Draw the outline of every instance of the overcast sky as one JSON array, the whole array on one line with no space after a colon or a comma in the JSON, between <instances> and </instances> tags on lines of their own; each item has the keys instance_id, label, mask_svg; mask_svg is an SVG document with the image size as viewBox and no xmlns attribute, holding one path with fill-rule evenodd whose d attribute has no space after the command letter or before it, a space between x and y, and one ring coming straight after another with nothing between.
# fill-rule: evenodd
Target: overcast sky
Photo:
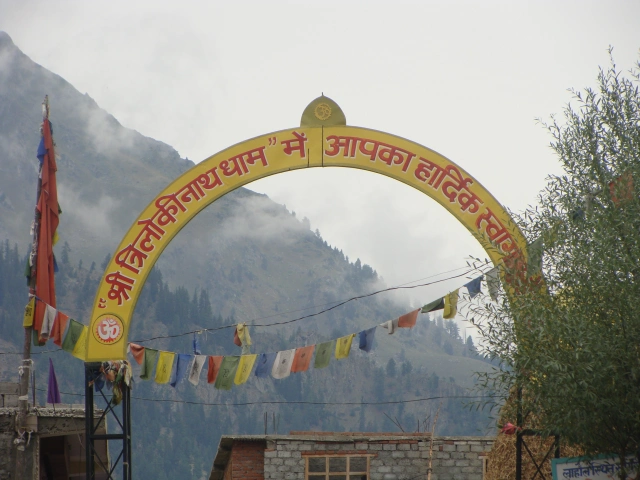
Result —
<instances>
[{"instance_id":1,"label":"overcast sky","mask_svg":"<svg viewBox=\"0 0 640 480\"><path fill-rule=\"evenodd\" d=\"M617 64L626 70L637 61L640 44L640 1L430 2L260 2L64 1L0 0L0 26L28 56L90 95L125 126L171 145L195 163L237 142L272 131L297 126L304 107L323 92L342 106L349 124L381 130L404 137L438 151L467 170L509 208L518 212L534 201L548 174L560 172L549 146L550 137L535 120L559 113L571 98L567 88L594 86L598 65L608 66L608 46L612 44ZM248 185L308 219L330 244L340 246L353 261L357 257L376 268L390 286L463 266L468 255L483 256L483 251L462 226L431 199L407 186L368 172L336 168L282 174ZM421 294L422 298L446 292L435 290Z\"/></svg>"}]
</instances>

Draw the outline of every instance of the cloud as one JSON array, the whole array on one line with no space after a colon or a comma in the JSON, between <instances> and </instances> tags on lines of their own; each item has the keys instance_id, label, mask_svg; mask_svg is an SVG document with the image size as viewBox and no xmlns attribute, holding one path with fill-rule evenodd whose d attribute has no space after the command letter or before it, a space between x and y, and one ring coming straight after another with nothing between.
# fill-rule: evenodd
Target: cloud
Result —
<instances>
[{"instance_id":1,"label":"cloud","mask_svg":"<svg viewBox=\"0 0 640 480\"><path fill-rule=\"evenodd\" d=\"M96 202L91 204L80 199L80 195L76 192L68 188L64 184L58 183L58 194L59 202L63 210L63 215L70 219L66 222L78 221L89 231L94 235L105 236L109 236L113 235L112 224L112 216L120 203L117 199L104 195L99 198Z\"/></svg>"},{"instance_id":2,"label":"cloud","mask_svg":"<svg viewBox=\"0 0 640 480\"><path fill-rule=\"evenodd\" d=\"M275 240L285 245L290 244L299 239L302 234L310 234L309 223L299 220L283 206L276 204L266 196L252 196L236 199L234 209L234 215L223 220L216 231L220 232L216 236L228 241L242 239L248 239L260 242L267 242Z\"/></svg>"}]
</instances>

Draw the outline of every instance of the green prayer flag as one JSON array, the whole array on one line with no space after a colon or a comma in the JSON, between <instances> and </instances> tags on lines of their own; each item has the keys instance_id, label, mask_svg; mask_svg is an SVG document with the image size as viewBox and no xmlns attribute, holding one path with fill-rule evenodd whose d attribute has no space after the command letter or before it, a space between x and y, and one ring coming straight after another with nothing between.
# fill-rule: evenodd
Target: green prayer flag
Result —
<instances>
[{"instance_id":1,"label":"green prayer flag","mask_svg":"<svg viewBox=\"0 0 640 480\"><path fill-rule=\"evenodd\" d=\"M151 378L153 371L154 367L156 366L159 354L159 351L156 349L145 348L141 371L140 374L140 379L147 380Z\"/></svg>"},{"instance_id":2,"label":"green prayer flag","mask_svg":"<svg viewBox=\"0 0 640 480\"><path fill-rule=\"evenodd\" d=\"M444 298L442 297L423 306L421 310L421 313L426 313L438 310L444 309Z\"/></svg>"},{"instance_id":3,"label":"green prayer flag","mask_svg":"<svg viewBox=\"0 0 640 480\"><path fill-rule=\"evenodd\" d=\"M231 390L240 360L240 356L225 356L220 367L215 383L215 388L223 390Z\"/></svg>"},{"instance_id":4,"label":"green prayer flag","mask_svg":"<svg viewBox=\"0 0 640 480\"><path fill-rule=\"evenodd\" d=\"M319 344L316 346L314 368L318 369L327 367L329 364L335 350L335 340L330 341Z\"/></svg>"},{"instance_id":5,"label":"green prayer flag","mask_svg":"<svg viewBox=\"0 0 640 480\"><path fill-rule=\"evenodd\" d=\"M66 335L62 343L62 349L68 352L72 353L83 331L83 324L73 319L69 319L69 324Z\"/></svg>"}]
</instances>

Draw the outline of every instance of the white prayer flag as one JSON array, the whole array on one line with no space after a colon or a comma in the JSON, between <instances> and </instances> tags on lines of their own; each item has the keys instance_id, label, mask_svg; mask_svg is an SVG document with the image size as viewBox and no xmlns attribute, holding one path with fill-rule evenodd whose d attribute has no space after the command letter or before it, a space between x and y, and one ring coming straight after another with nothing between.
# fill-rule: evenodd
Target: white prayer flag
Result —
<instances>
[{"instance_id":1,"label":"white prayer flag","mask_svg":"<svg viewBox=\"0 0 640 480\"><path fill-rule=\"evenodd\" d=\"M282 379L288 377L290 374L295 354L296 349L287 350L278 352L276 356L272 370L272 377L276 379Z\"/></svg>"},{"instance_id":2,"label":"white prayer flag","mask_svg":"<svg viewBox=\"0 0 640 480\"><path fill-rule=\"evenodd\" d=\"M189 371L189 379L188 377L189 382L196 386L198 385L201 372L205 364L207 359L207 355L195 355L194 359Z\"/></svg>"}]
</instances>

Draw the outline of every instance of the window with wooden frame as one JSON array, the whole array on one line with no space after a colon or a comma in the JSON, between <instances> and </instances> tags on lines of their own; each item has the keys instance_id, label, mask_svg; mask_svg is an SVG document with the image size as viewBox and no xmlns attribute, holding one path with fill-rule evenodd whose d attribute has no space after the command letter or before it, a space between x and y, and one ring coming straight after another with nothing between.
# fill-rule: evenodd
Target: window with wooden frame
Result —
<instances>
[{"instance_id":1,"label":"window with wooden frame","mask_svg":"<svg viewBox=\"0 0 640 480\"><path fill-rule=\"evenodd\" d=\"M337 455L333 456L312 456L306 457L305 470L305 480L367 480L369 477L369 462L370 456L358 455Z\"/></svg>"}]
</instances>

